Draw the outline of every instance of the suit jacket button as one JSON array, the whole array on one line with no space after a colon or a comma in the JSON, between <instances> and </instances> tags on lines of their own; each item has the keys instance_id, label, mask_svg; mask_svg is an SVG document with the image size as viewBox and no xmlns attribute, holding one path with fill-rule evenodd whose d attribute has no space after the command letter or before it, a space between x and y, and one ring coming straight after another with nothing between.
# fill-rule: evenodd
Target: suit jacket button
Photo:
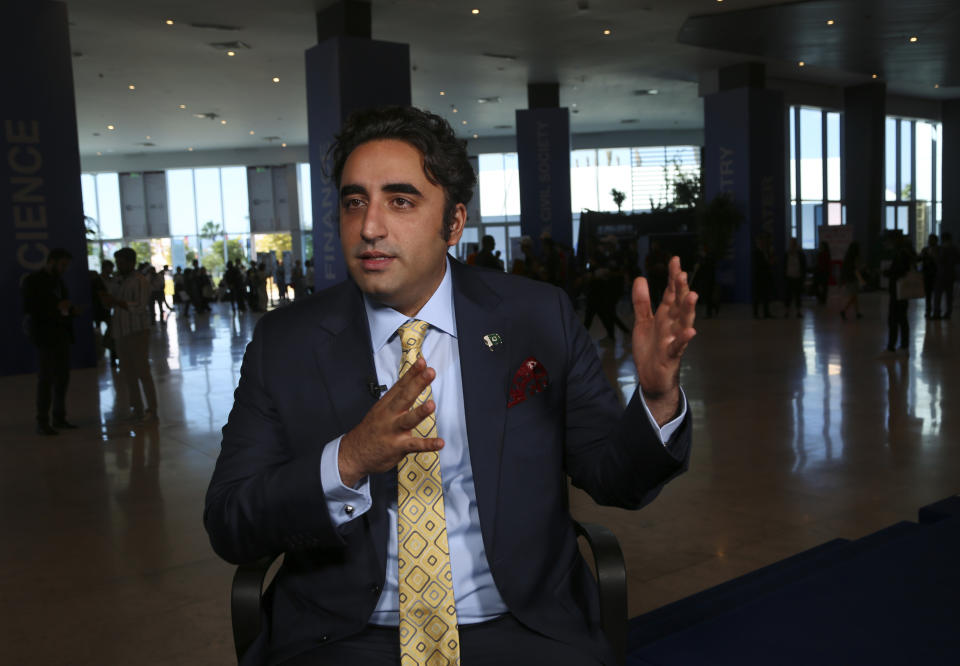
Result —
<instances>
[{"instance_id":1,"label":"suit jacket button","mask_svg":"<svg viewBox=\"0 0 960 666\"><path fill-rule=\"evenodd\" d=\"M353 514L355 509L352 505L345 505L344 510L347 515L351 515Z\"/></svg>"},{"instance_id":2,"label":"suit jacket button","mask_svg":"<svg viewBox=\"0 0 960 666\"><path fill-rule=\"evenodd\" d=\"M319 637L319 641L321 642L325 642L328 640L328 636L326 635L322 635Z\"/></svg>"}]
</instances>

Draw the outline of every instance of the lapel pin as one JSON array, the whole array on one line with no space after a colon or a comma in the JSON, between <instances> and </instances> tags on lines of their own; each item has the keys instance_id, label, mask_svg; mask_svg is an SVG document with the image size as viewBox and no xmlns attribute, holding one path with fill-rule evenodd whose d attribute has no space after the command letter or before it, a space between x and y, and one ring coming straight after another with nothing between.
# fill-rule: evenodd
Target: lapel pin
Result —
<instances>
[{"instance_id":1,"label":"lapel pin","mask_svg":"<svg viewBox=\"0 0 960 666\"><path fill-rule=\"evenodd\" d=\"M495 347L500 345L503 343L503 339L501 335L497 333L492 333L483 336L483 341L487 346L490 351L494 351Z\"/></svg>"}]
</instances>

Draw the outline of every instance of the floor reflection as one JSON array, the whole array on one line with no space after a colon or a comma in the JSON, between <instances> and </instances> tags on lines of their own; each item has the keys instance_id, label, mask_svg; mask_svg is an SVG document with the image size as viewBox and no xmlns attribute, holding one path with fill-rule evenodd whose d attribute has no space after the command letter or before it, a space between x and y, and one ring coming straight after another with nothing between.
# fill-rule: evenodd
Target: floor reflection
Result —
<instances>
[{"instance_id":1,"label":"floor reflection","mask_svg":"<svg viewBox=\"0 0 960 666\"><path fill-rule=\"evenodd\" d=\"M598 508L576 491L570 496L575 516L608 524L619 537L628 562L631 613L640 613L835 537L856 537L914 515L916 507L960 490L960 452L956 412L942 407L958 389L957 334L948 322L925 322L916 307L910 307L913 345L909 355L881 357L886 333L884 297L867 293L862 302L865 319L844 323L832 311L808 309L803 319L753 320L748 306L726 305L719 318L698 322L698 336L690 346L680 375L694 420L694 451L690 470L641 513ZM80 428L55 438L39 439L32 434L33 376L0 379L4 410L0 423L0 528L6 536L0 554L0 598L18 613L4 613L13 641L0 641L0 663L100 664L228 663L232 660L226 596L232 569L212 555L201 525L203 498L239 377L243 352L260 315L217 305L210 314L169 314L152 332L151 361L159 397L160 422L151 425L119 420L124 388L111 364L72 373L69 412ZM603 342L599 321L592 332L603 367L625 402L637 388L629 345L619 333L615 343ZM44 640L44 630L57 626L57 641Z\"/></svg>"}]
</instances>

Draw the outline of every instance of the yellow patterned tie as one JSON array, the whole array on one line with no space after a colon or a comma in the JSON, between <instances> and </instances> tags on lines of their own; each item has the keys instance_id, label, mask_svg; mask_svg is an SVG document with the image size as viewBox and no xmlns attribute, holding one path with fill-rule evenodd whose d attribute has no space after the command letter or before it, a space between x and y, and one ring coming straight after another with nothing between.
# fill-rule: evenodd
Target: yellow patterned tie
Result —
<instances>
[{"instance_id":1,"label":"yellow patterned tie","mask_svg":"<svg viewBox=\"0 0 960 666\"><path fill-rule=\"evenodd\" d=\"M398 466L398 541L399 631L402 666L441 666L460 664L460 648L447 537L439 455L432 451L407 455ZM398 329L402 347L402 359L398 376L402 377L422 354L421 349L429 323L413 319ZM425 438L437 437L436 415L431 414L414 429L415 435ZM416 399L414 408L433 398L429 384Z\"/></svg>"}]
</instances>

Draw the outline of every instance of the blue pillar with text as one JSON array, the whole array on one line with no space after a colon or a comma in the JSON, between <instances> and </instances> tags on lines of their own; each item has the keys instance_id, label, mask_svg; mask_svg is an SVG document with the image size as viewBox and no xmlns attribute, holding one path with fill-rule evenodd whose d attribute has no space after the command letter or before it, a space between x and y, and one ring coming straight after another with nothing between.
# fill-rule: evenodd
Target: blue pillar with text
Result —
<instances>
[{"instance_id":1,"label":"blue pillar with text","mask_svg":"<svg viewBox=\"0 0 960 666\"><path fill-rule=\"evenodd\" d=\"M555 242L563 246L573 247L570 169L570 133L569 110L565 108L535 108L516 111L517 143L522 233L531 237L537 246L542 232L549 231Z\"/></svg>"},{"instance_id":2,"label":"blue pillar with text","mask_svg":"<svg viewBox=\"0 0 960 666\"><path fill-rule=\"evenodd\" d=\"M726 297L738 302L751 302L753 289L751 251L756 238L762 234L771 240L774 257L773 274L775 279L771 297L776 301L787 241L786 234L786 111L781 93L757 88L742 87L707 95L705 101L704 194L708 202L721 193L729 194L744 217L744 222L735 233L729 255L721 260L718 278ZM724 248L713 248L723 257Z\"/></svg>"},{"instance_id":3,"label":"blue pillar with text","mask_svg":"<svg viewBox=\"0 0 960 666\"><path fill-rule=\"evenodd\" d=\"M411 100L409 45L378 41L347 35L338 35L326 39L306 52L306 66L309 145L313 214L314 286L318 290L337 284L348 277L339 237L339 198L336 186L329 177L332 173L327 153L344 120L352 111L383 105L409 105Z\"/></svg>"},{"instance_id":4,"label":"blue pillar with text","mask_svg":"<svg viewBox=\"0 0 960 666\"><path fill-rule=\"evenodd\" d=\"M73 367L92 367L95 361L84 221L80 182L80 164L66 4L40 0L27 3L14 3L5 8L0 27L0 58L6 63L0 105L0 231L0 295L4 316L0 318L0 376L35 371L37 357L23 330L21 283L27 275L44 267L50 249L62 247L74 256L65 278L71 300L83 310L74 322L75 343L71 351Z\"/></svg>"}]
</instances>

